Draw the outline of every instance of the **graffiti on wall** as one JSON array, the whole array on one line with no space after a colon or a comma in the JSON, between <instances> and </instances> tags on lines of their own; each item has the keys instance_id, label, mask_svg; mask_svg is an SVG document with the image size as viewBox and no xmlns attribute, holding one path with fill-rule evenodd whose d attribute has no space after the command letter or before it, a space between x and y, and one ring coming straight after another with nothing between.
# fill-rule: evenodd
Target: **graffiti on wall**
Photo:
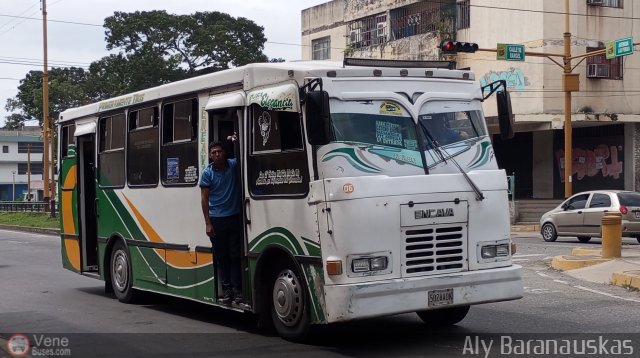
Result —
<instances>
[{"instance_id":1,"label":"graffiti on wall","mask_svg":"<svg viewBox=\"0 0 640 358\"><path fill-rule=\"evenodd\" d=\"M619 160L621 156L623 148L621 145L610 145L600 144L593 149L573 148L572 155L573 159L572 168L572 176L573 180L581 180L586 177L593 177L600 173L605 178L609 177L618 180L623 172L623 161ZM560 149L555 151L556 162L559 169L560 181L564 183L564 150Z\"/></svg>"},{"instance_id":2,"label":"graffiti on wall","mask_svg":"<svg viewBox=\"0 0 640 358\"><path fill-rule=\"evenodd\" d=\"M518 68L510 68L509 70L496 72L497 71L491 71L487 73L479 80L481 85L484 86L499 80L505 80L507 84L507 88L510 90L523 91L525 87L530 85L527 78L522 70Z\"/></svg>"}]
</instances>

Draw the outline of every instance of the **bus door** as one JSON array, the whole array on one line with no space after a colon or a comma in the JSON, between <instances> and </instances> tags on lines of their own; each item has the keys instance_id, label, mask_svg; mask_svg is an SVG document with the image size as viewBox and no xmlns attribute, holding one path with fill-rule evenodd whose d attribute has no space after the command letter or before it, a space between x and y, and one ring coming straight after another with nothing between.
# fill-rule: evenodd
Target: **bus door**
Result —
<instances>
[{"instance_id":1,"label":"bus door","mask_svg":"<svg viewBox=\"0 0 640 358\"><path fill-rule=\"evenodd\" d=\"M98 268L98 250L96 204L95 149L95 134L91 133L83 136L77 137L78 148L77 152L78 172L78 182L77 184L78 190L77 204L79 216L79 240L80 246L81 268L81 272L97 272Z\"/></svg>"},{"instance_id":2,"label":"bus door","mask_svg":"<svg viewBox=\"0 0 640 358\"><path fill-rule=\"evenodd\" d=\"M240 188L245 188L244 179L245 177L242 172L242 149L244 128L242 124L244 117L245 93L240 91L211 97L208 102L205 108L208 112L209 119L208 124L209 142L221 142L229 160L235 158L240 161L237 174L241 181ZM248 285L248 275L243 274L243 294L247 302L250 302L249 298L251 290ZM216 270L215 277L217 296L221 297L223 294L221 285L217 285L220 270ZM246 256L246 235L243 239L243 245L242 268L247 267ZM238 140L234 141L229 140L236 132ZM207 164L209 163L208 154L208 142L205 146L207 155Z\"/></svg>"}]
</instances>

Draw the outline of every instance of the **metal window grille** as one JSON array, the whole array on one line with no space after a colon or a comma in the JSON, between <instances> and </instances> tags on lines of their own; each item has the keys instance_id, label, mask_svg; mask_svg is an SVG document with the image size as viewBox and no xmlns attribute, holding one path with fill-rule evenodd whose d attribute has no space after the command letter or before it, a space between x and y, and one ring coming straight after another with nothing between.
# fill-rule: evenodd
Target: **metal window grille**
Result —
<instances>
[{"instance_id":1,"label":"metal window grille","mask_svg":"<svg viewBox=\"0 0 640 358\"><path fill-rule=\"evenodd\" d=\"M457 29L463 29L470 28L470 0L465 0L461 1L458 1L456 5L457 19Z\"/></svg>"}]
</instances>

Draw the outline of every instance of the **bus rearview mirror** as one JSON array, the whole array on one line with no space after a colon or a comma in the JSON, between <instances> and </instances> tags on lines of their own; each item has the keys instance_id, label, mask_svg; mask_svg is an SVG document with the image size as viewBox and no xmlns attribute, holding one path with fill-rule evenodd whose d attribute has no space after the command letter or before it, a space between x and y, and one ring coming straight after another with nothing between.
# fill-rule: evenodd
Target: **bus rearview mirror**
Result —
<instances>
[{"instance_id":1,"label":"bus rearview mirror","mask_svg":"<svg viewBox=\"0 0 640 358\"><path fill-rule=\"evenodd\" d=\"M512 139L514 136L514 119L512 111L510 95L506 89L496 93L496 98L498 114L498 118L501 137L503 140L508 139Z\"/></svg>"},{"instance_id":2,"label":"bus rearview mirror","mask_svg":"<svg viewBox=\"0 0 640 358\"><path fill-rule=\"evenodd\" d=\"M308 91L305 96L305 112L307 136L308 140L311 145L324 145L329 142L330 124L330 120L329 97L327 91Z\"/></svg>"}]
</instances>

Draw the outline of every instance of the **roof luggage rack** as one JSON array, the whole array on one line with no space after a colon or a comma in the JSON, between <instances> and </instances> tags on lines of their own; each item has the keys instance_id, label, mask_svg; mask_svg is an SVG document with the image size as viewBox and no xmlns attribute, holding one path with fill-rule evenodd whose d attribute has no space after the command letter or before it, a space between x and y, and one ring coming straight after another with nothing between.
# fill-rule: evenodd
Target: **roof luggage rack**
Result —
<instances>
[{"instance_id":1,"label":"roof luggage rack","mask_svg":"<svg viewBox=\"0 0 640 358\"><path fill-rule=\"evenodd\" d=\"M430 68L447 69L452 70L456 69L456 61L425 61L403 60L388 60L376 59L354 58L345 58L343 62L343 67L350 66L377 67L407 68Z\"/></svg>"}]
</instances>

